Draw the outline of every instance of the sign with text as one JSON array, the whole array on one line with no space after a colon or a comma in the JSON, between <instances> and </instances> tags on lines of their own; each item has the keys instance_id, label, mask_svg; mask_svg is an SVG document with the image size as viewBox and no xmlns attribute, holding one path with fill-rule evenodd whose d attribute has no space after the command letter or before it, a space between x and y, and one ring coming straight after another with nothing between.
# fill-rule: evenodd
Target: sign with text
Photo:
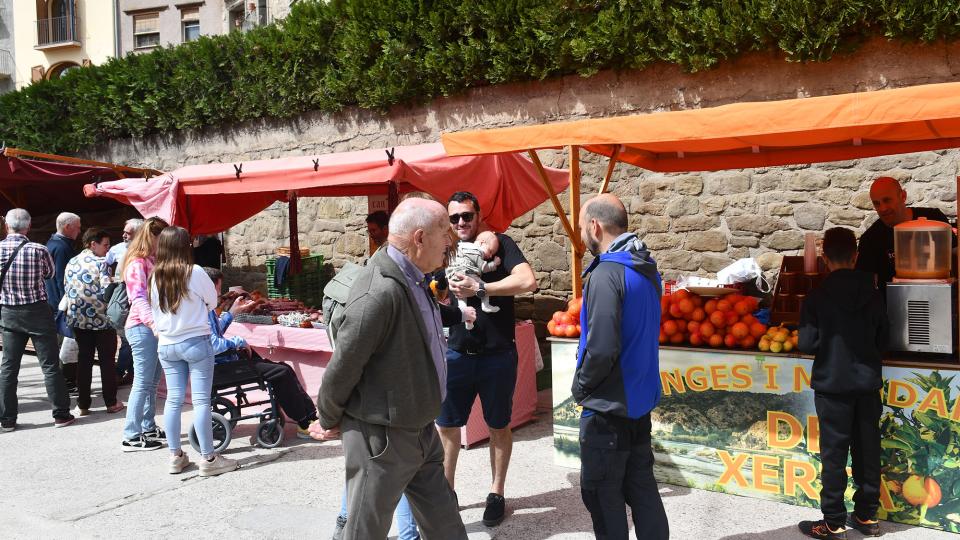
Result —
<instances>
[{"instance_id":1,"label":"sign with text","mask_svg":"<svg viewBox=\"0 0 960 540\"><path fill-rule=\"evenodd\" d=\"M812 359L702 351L664 349L660 350L660 379L663 395L659 406L651 413L656 477L662 482L819 508L819 429L812 391L809 387ZM955 380L959 371L884 367L882 446L881 519L960 533L960 380ZM576 361L576 343L553 342L555 459L559 465L579 467L578 425L580 410L568 392ZM852 478L845 494L851 511L854 486Z\"/></svg>"}]
</instances>

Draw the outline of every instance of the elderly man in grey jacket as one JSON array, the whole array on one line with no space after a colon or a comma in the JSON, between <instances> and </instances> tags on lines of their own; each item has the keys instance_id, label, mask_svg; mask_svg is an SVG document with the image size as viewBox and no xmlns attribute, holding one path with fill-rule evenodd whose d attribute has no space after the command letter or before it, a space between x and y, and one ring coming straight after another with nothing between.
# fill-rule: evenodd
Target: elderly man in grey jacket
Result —
<instances>
[{"instance_id":1,"label":"elderly man in grey jacket","mask_svg":"<svg viewBox=\"0 0 960 540\"><path fill-rule=\"evenodd\" d=\"M438 307L428 289L428 273L440 268L451 242L445 209L439 203L421 198L402 201L390 218L388 246L376 252L354 282L341 319L330 322L337 331L337 345L323 377L318 406L321 427L325 430L341 429L345 455L348 496L347 522L343 538L370 540L385 539L401 492L406 494L425 540L467 539L454 494L444 476L442 447L433 422L439 413L446 388L445 341Z\"/></svg>"}]
</instances>

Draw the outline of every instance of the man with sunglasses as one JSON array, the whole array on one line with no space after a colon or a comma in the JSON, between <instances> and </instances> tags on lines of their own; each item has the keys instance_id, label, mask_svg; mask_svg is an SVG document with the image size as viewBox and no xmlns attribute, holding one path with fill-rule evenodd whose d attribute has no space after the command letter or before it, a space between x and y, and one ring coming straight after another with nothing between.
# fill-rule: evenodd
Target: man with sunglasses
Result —
<instances>
[{"instance_id":1,"label":"man with sunglasses","mask_svg":"<svg viewBox=\"0 0 960 540\"><path fill-rule=\"evenodd\" d=\"M514 295L536 291L537 284L533 270L514 241L506 235L496 234L500 244L496 255L502 263L499 267L482 275L481 282L458 273L449 282L450 291L476 309L474 328L468 331L463 323L451 327L447 355L447 394L436 422L444 449L444 471L450 486L454 489L456 466L461 443L460 428L466 424L475 399L479 394L485 420L490 430L490 449L493 480L483 516L484 526L496 526L503 521L505 513L504 485L513 444L510 424L518 361L515 339ZM470 192L456 192L448 202L448 213L452 229L461 242L474 242L480 230L480 207L477 198ZM494 313L481 311L481 301L488 297L491 304L501 309Z\"/></svg>"}]
</instances>

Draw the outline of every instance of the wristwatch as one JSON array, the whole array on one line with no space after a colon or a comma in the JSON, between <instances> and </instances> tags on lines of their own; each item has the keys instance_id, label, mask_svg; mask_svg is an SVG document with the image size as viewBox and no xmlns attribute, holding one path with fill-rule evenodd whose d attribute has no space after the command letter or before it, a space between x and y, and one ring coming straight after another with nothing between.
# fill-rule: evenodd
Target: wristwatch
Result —
<instances>
[{"instance_id":1,"label":"wristwatch","mask_svg":"<svg viewBox=\"0 0 960 540\"><path fill-rule=\"evenodd\" d=\"M486 292L484 283L481 281L479 282L478 283L478 288L475 294L478 298L482 300L486 298Z\"/></svg>"}]
</instances>

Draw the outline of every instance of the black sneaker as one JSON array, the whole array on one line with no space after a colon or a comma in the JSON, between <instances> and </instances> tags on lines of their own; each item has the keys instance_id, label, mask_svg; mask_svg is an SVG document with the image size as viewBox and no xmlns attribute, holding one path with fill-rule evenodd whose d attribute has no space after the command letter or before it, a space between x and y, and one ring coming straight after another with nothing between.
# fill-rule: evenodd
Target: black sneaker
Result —
<instances>
[{"instance_id":1,"label":"black sneaker","mask_svg":"<svg viewBox=\"0 0 960 540\"><path fill-rule=\"evenodd\" d=\"M823 519L818 521L803 521L798 524L799 530L805 535L811 538L833 540L847 540L846 528L842 526L837 530L831 529Z\"/></svg>"},{"instance_id":2,"label":"black sneaker","mask_svg":"<svg viewBox=\"0 0 960 540\"><path fill-rule=\"evenodd\" d=\"M505 516L505 497L494 493L489 493L486 499L486 507L483 516L482 523L488 527L493 527L499 525L503 520Z\"/></svg>"},{"instance_id":3,"label":"black sneaker","mask_svg":"<svg viewBox=\"0 0 960 540\"><path fill-rule=\"evenodd\" d=\"M144 438L148 441L153 441L162 443L166 441L166 436L165 432L158 427L155 427L153 430L147 431L142 434Z\"/></svg>"},{"instance_id":4,"label":"black sneaker","mask_svg":"<svg viewBox=\"0 0 960 540\"><path fill-rule=\"evenodd\" d=\"M342 540L343 535L345 527L347 521L346 517L342 515L338 515L336 521L335 529L331 540Z\"/></svg>"},{"instance_id":5,"label":"black sneaker","mask_svg":"<svg viewBox=\"0 0 960 540\"><path fill-rule=\"evenodd\" d=\"M160 442L148 440L144 435L140 435L134 438L122 441L122 448L124 452L146 451L159 449L163 446Z\"/></svg>"},{"instance_id":6,"label":"black sneaker","mask_svg":"<svg viewBox=\"0 0 960 540\"><path fill-rule=\"evenodd\" d=\"M848 514L847 519L847 525L859 531L862 535L874 537L880 536L880 531L879 522L876 520L861 521L855 514Z\"/></svg>"},{"instance_id":7,"label":"black sneaker","mask_svg":"<svg viewBox=\"0 0 960 540\"><path fill-rule=\"evenodd\" d=\"M0 423L0 432L13 432L16 428L16 421L4 421Z\"/></svg>"},{"instance_id":8,"label":"black sneaker","mask_svg":"<svg viewBox=\"0 0 960 540\"><path fill-rule=\"evenodd\" d=\"M73 424L77 419L71 414L67 414L67 416L54 419L54 428L60 428L65 427Z\"/></svg>"}]
</instances>

